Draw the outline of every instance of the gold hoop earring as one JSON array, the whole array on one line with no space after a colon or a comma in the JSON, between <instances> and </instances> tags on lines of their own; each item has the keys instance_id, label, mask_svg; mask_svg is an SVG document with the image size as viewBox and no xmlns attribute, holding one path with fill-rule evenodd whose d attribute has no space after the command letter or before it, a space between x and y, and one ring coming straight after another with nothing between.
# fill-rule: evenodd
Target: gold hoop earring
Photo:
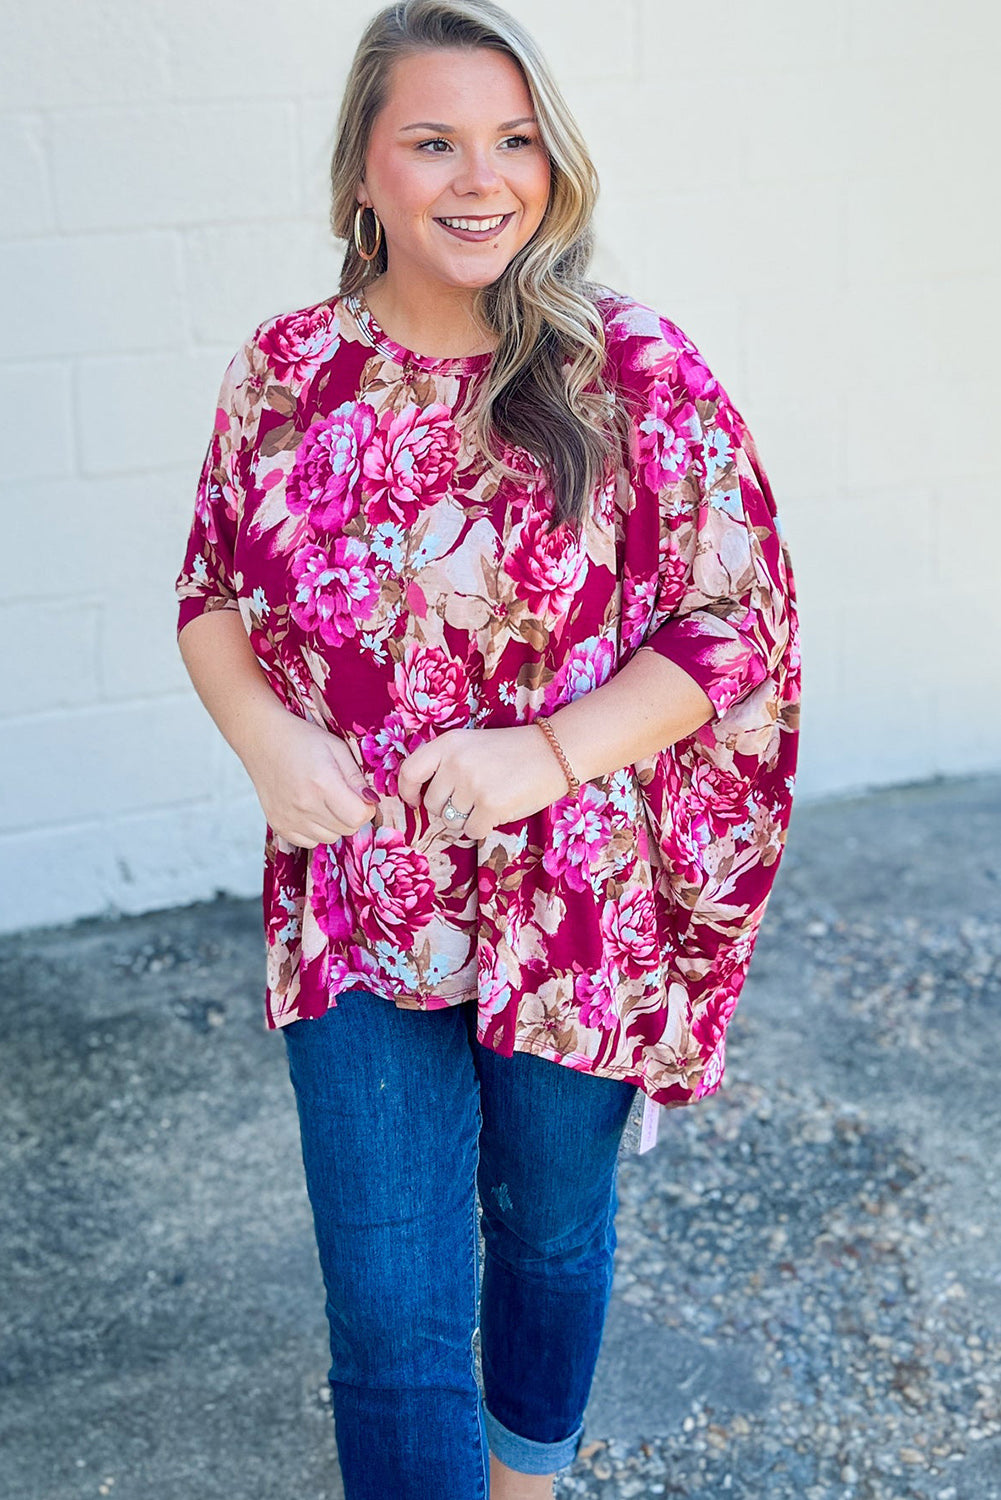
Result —
<instances>
[{"instance_id":1,"label":"gold hoop earring","mask_svg":"<svg viewBox=\"0 0 1001 1500\"><path fill-rule=\"evenodd\" d=\"M363 247L361 235L361 220L366 206L359 204L356 208L354 219L354 242L358 254L364 261L370 261L374 259L380 247L382 239L382 226L374 207L372 211L376 227L375 242L371 251L367 252Z\"/></svg>"}]
</instances>

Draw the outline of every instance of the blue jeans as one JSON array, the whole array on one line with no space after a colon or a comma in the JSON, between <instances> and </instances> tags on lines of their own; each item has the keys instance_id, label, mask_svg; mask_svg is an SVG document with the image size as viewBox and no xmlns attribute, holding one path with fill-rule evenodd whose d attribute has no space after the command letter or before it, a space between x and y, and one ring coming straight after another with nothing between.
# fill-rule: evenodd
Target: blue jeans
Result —
<instances>
[{"instance_id":1,"label":"blue jeans","mask_svg":"<svg viewBox=\"0 0 1001 1500\"><path fill-rule=\"evenodd\" d=\"M487 1500L490 1450L511 1469L530 1474L553 1474L576 1457L612 1285L617 1151L636 1085L591 1076L523 1052L504 1058L476 1040L474 1001L432 1011L404 1010L362 988L352 988L321 1017L300 1019L282 1028L299 1119L302 1157L324 1283L332 1362L329 1371L337 1447L347 1500ZM472 1345L479 1315L483 1387L480 1395ZM477 1229L478 1195L485 1251L481 1281Z\"/></svg>"}]
</instances>

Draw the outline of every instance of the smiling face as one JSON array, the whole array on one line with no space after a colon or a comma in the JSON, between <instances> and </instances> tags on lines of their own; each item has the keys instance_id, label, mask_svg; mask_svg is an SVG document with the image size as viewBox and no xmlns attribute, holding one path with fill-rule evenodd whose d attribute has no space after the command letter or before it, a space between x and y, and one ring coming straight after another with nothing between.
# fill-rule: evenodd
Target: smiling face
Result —
<instances>
[{"instance_id":1,"label":"smiling face","mask_svg":"<svg viewBox=\"0 0 1001 1500\"><path fill-rule=\"evenodd\" d=\"M544 216L550 188L550 164L534 116L533 101L518 65L507 54L479 47L426 49L399 59L391 71L387 102L374 121L366 157L365 180L357 185L357 201L374 207L382 223L388 256L386 279L413 293L433 293L447 287L472 289L495 282L517 251L532 237ZM483 222L483 230L469 232L453 223Z\"/></svg>"}]
</instances>

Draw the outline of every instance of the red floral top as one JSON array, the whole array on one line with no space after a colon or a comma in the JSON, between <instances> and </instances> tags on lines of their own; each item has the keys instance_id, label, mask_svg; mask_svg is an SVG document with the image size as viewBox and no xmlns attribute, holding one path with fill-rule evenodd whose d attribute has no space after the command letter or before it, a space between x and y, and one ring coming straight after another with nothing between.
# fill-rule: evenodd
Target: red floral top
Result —
<instances>
[{"instance_id":1,"label":"red floral top","mask_svg":"<svg viewBox=\"0 0 1001 1500\"><path fill-rule=\"evenodd\" d=\"M322 1015L342 991L360 985L405 1008L430 1009L476 999L479 1040L505 1056L519 1050L643 1089L645 1148L656 1139L657 1105L683 1106L719 1088L726 1034L785 842L798 742L799 661L794 582L770 487L747 427L691 341L672 321L607 287L598 303L606 329L607 375L633 392L631 456L595 488L579 542L568 527L544 533L550 497L540 467L522 448L506 452L523 479L499 478L475 447L470 409L491 354L445 359L421 356L390 340L357 297L333 298L261 322L226 367L178 585L179 629L204 610L238 608L266 677L286 708L342 737L382 797L373 820L355 833L307 851L266 830L263 897L267 950L266 1026ZM396 770L416 745L450 728L524 724L600 686L641 646L668 656L701 685L718 713L696 733L478 841L458 837L441 819L398 798Z\"/></svg>"}]
</instances>

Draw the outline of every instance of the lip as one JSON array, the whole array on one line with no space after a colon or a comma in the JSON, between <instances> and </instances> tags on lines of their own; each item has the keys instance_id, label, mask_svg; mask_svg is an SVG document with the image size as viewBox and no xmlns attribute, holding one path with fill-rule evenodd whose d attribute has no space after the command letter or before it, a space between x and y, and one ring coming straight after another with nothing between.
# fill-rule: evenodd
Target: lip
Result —
<instances>
[{"instance_id":1,"label":"lip","mask_svg":"<svg viewBox=\"0 0 1001 1500\"><path fill-rule=\"evenodd\" d=\"M487 242L499 235L505 230L514 216L514 210L505 215L500 224L490 229L478 231L471 231L458 229L443 223L441 218L436 217L435 221L446 232L456 238L471 243L482 243ZM465 217L460 214L453 217Z\"/></svg>"}]
</instances>

